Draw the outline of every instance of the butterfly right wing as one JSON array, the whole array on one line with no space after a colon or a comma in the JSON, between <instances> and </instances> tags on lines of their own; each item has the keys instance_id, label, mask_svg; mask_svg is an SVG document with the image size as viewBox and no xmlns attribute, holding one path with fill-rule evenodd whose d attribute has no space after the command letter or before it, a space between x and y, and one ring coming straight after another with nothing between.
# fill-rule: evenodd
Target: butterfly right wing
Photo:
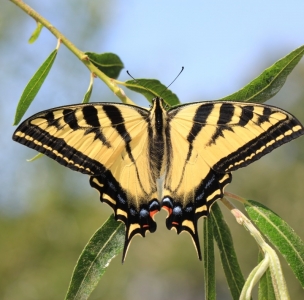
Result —
<instances>
[{"instance_id":1,"label":"butterfly right wing","mask_svg":"<svg viewBox=\"0 0 304 300\"><path fill-rule=\"evenodd\" d=\"M197 231L197 224L199 217L209 215L212 204L218 199L223 198L224 188L231 180L230 172L246 166L260 158L264 155L283 144L304 134L304 128L296 118L284 110L272 106L250 103L215 101L191 103L172 108L168 112L167 142L168 148L168 168L164 185L164 197L161 205L169 212L166 222L168 229L175 228L178 232L187 231L192 237L199 257L201 257Z\"/></svg>"}]
</instances>

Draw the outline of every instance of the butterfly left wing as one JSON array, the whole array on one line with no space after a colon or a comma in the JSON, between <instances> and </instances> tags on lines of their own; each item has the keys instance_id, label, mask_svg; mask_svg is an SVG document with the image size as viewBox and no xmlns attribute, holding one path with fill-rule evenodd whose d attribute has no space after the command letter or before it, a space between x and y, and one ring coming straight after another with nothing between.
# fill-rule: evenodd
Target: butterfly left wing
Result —
<instances>
[{"instance_id":1,"label":"butterfly left wing","mask_svg":"<svg viewBox=\"0 0 304 300\"><path fill-rule=\"evenodd\" d=\"M201 258L197 229L197 222L199 217L208 215L212 204L218 199L222 198L224 188L231 180L230 172L253 162L282 144L304 134L304 128L297 119L287 112L272 106L235 102L213 101L209 102L193 103L179 106L168 111L167 146L168 168L164 184L164 191L162 205L168 212L168 216L166 222L168 229L175 228L178 233L186 231L192 236L199 258Z\"/></svg>"},{"instance_id":2,"label":"butterfly left wing","mask_svg":"<svg viewBox=\"0 0 304 300\"><path fill-rule=\"evenodd\" d=\"M124 260L130 242L135 234L145 235L145 231L155 232L156 224L153 219L154 214L159 211L160 207L157 197L156 185L155 181L151 176L151 167L148 155L148 119L149 111L136 106L113 103L96 103L90 104L75 105L60 107L38 113L25 121L18 127L13 136L14 140L47 155L66 167L90 175L90 184L99 191L101 201L108 203L113 209L117 220L122 221L126 227L126 235L123 256Z\"/></svg>"}]
</instances>

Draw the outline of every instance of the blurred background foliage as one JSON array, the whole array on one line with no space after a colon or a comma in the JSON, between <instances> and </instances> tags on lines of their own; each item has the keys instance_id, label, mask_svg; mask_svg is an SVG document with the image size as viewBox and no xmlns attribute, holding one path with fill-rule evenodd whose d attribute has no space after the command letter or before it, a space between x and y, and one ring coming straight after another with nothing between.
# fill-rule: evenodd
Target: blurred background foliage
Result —
<instances>
[{"instance_id":1,"label":"blurred background foliage","mask_svg":"<svg viewBox=\"0 0 304 300\"><path fill-rule=\"evenodd\" d=\"M133 76L157 78L166 84L174 78L181 66L185 66L185 72L172 87L182 102L224 97L245 85L265 68L303 43L303 36L297 31L304 26L303 18L299 19L299 1L286 1L286 8L282 3L274 7L260 3L239 5L231 1L203 5L198 1L192 1L191 6L174 2L148 1L144 5L131 1L127 4L123 1L41 1L33 0L27 2L50 21L83 51L113 52L119 55ZM36 43L30 46L27 41L35 27L34 21L9 1L1 3L0 20L0 93L2 98L0 104L1 147L0 214L0 300L63 299L76 261L86 243L96 230L102 225L112 212L108 205L100 204L98 194L89 186L88 177L71 171L44 157L30 164L25 160L34 156L36 152L11 142L11 136L14 130L11 126L17 102L25 85L41 63L55 47L56 41L45 28ZM165 211L156 216L158 227L157 232L144 238L135 238L130 248L126 262L122 266L120 256L114 259L90 299L173 299L177 300L202 299L204 291L203 276L203 264L198 261L189 236L184 233L179 237L165 229ZM252 165L233 174L234 180L226 190L263 203L284 218L303 239L304 151L304 137L282 147ZM26 115L55 106L80 102L89 82L89 74L82 64L62 46L53 68L37 98ZM281 107L295 115L304 124L304 65L302 61L296 68L279 94L268 103ZM223 207L223 211L231 228L239 260L245 277L256 264L258 248L248 233L234 221L229 212ZM303 299L303 291L282 257L281 259L292 299ZM96 79L91 101L119 101ZM217 281L218 299L231 299L217 254ZM128 92L137 103L148 106L142 97ZM121 80L130 79L122 72ZM154 39L153 33L160 38Z\"/></svg>"}]
</instances>

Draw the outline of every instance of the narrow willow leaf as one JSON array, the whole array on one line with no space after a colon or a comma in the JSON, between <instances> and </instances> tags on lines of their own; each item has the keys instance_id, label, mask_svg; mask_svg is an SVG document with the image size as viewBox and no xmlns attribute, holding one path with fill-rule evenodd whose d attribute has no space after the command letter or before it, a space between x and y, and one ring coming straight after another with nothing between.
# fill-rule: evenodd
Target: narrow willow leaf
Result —
<instances>
[{"instance_id":1,"label":"narrow willow leaf","mask_svg":"<svg viewBox=\"0 0 304 300\"><path fill-rule=\"evenodd\" d=\"M270 271L269 268L261 278L259 284L258 296L258 300L276 300L271 277ZM262 252L260 251L259 250L258 261L260 262L263 260L264 256Z\"/></svg>"},{"instance_id":2,"label":"narrow willow leaf","mask_svg":"<svg viewBox=\"0 0 304 300\"><path fill-rule=\"evenodd\" d=\"M213 227L214 237L217 243L220 253L221 260L231 294L234 300L238 300L240 296L245 281L238 262L234 248L231 233L227 224L224 219L221 211L217 203L214 203L212 207L210 216L212 217L213 221Z\"/></svg>"},{"instance_id":3,"label":"narrow willow leaf","mask_svg":"<svg viewBox=\"0 0 304 300\"><path fill-rule=\"evenodd\" d=\"M288 224L275 213L265 206L257 202L252 200L247 201L252 205L245 205L245 208L249 216L259 229L270 241L278 250L284 257L303 287L304 289L304 242L300 238Z\"/></svg>"},{"instance_id":4,"label":"narrow willow leaf","mask_svg":"<svg viewBox=\"0 0 304 300\"><path fill-rule=\"evenodd\" d=\"M28 42L31 44L35 42L38 38L40 34L43 27L43 25L39 22L37 22L37 25Z\"/></svg>"},{"instance_id":5,"label":"narrow willow leaf","mask_svg":"<svg viewBox=\"0 0 304 300\"><path fill-rule=\"evenodd\" d=\"M215 300L216 298L216 290L215 269L215 263L214 246L213 223L213 219L211 218L204 218L204 267L205 289L205 299L208 300Z\"/></svg>"},{"instance_id":6,"label":"narrow willow leaf","mask_svg":"<svg viewBox=\"0 0 304 300\"><path fill-rule=\"evenodd\" d=\"M109 77L114 79L118 78L120 72L124 67L124 66L120 58L116 54L110 53L105 53L99 54L91 52L86 52L85 54L89 57L90 61L101 71Z\"/></svg>"},{"instance_id":7,"label":"narrow willow leaf","mask_svg":"<svg viewBox=\"0 0 304 300\"><path fill-rule=\"evenodd\" d=\"M156 97L160 97L164 99L165 102L169 107L174 106L180 104L180 102L178 98L175 94L159 81L154 79L135 79L137 80L133 80L127 81L125 83L126 87L145 96L150 103L152 103L152 99Z\"/></svg>"},{"instance_id":8,"label":"narrow willow leaf","mask_svg":"<svg viewBox=\"0 0 304 300\"><path fill-rule=\"evenodd\" d=\"M89 86L87 91L85 95L84 96L82 103L88 103L90 101L91 93L92 95L93 85L93 80L94 80L92 75L91 73L91 78Z\"/></svg>"},{"instance_id":9,"label":"narrow willow leaf","mask_svg":"<svg viewBox=\"0 0 304 300\"><path fill-rule=\"evenodd\" d=\"M39 91L52 66L57 54L57 49L55 49L49 56L45 61L39 68L34 75L30 80L24 90L22 94L17 107L14 121L14 125L17 125L19 123L21 119Z\"/></svg>"},{"instance_id":10,"label":"narrow willow leaf","mask_svg":"<svg viewBox=\"0 0 304 300\"><path fill-rule=\"evenodd\" d=\"M42 153L38 153L38 154L31 158L32 159L27 159L27 162L32 162L44 156L44 154Z\"/></svg>"},{"instance_id":11,"label":"narrow willow leaf","mask_svg":"<svg viewBox=\"0 0 304 300\"><path fill-rule=\"evenodd\" d=\"M262 103L274 96L281 89L285 82L287 77L298 63L301 59L304 53L304 45L291 52L291 53L284 57L268 68L252 81L243 88L235 93L234 93L219 100L226 100L246 102L251 102Z\"/></svg>"},{"instance_id":12,"label":"narrow willow leaf","mask_svg":"<svg viewBox=\"0 0 304 300\"><path fill-rule=\"evenodd\" d=\"M289 292L286 283L279 258L276 252L268 245L270 251L267 252L271 254L272 255L268 257L270 258L269 268L271 275L273 285L276 298L277 299L283 299L290 300Z\"/></svg>"},{"instance_id":13,"label":"narrow willow leaf","mask_svg":"<svg viewBox=\"0 0 304 300\"><path fill-rule=\"evenodd\" d=\"M76 265L65 300L81 300L87 299L96 286L111 261L116 255L122 251L125 237L125 232L124 225L120 222L116 221L113 214L103 225L92 237L84 249Z\"/></svg>"},{"instance_id":14,"label":"narrow willow leaf","mask_svg":"<svg viewBox=\"0 0 304 300\"><path fill-rule=\"evenodd\" d=\"M240 296L240 300L244 300L251 299L252 293L252 291L254 287L259 281L261 277L269 266L269 259L265 260L264 260L257 265L250 273L247 278L243 287L242 292Z\"/></svg>"},{"instance_id":15,"label":"narrow willow leaf","mask_svg":"<svg viewBox=\"0 0 304 300\"><path fill-rule=\"evenodd\" d=\"M91 93L92 95L93 85L90 85L89 88L84 96L82 103L87 103L90 101Z\"/></svg>"}]
</instances>

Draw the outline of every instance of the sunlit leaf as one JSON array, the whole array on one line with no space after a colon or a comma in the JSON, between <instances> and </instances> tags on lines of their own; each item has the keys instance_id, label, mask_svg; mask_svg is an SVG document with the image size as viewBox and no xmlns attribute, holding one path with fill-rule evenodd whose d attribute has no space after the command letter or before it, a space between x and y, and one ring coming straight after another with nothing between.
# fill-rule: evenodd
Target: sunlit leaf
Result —
<instances>
[{"instance_id":1,"label":"sunlit leaf","mask_svg":"<svg viewBox=\"0 0 304 300\"><path fill-rule=\"evenodd\" d=\"M39 68L34 75L30 80L24 90L17 106L14 122L14 126L18 124L39 91L52 66L57 54L57 49L55 49L49 56L45 61Z\"/></svg>"},{"instance_id":2,"label":"sunlit leaf","mask_svg":"<svg viewBox=\"0 0 304 300\"><path fill-rule=\"evenodd\" d=\"M116 221L113 214L103 225L92 237L84 249L79 259L75 268L65 300L77 299L82 300L87 299L96 286L102 276L105 272L111 261L116 255L122 251L124 243L125 235L124 225L120 222Z\"/></svg>"},{"instance_id":3,"label":"sunlit leaf","mask_svg":"<svg viewBox=\"0 0 304 300\"><path fill-rule=\"evenodd\" d=\"M204 267L205 289L205 299L208 300L215 300L216 298L216 290L215 267L215 263L214 246L213 223L213 219L211 218L204 218L204 258Z\"/></svg>"},{"instance_id":4,"label":"sunlit leaf","mask_svg":"<svg viewBox=\"0 0 304 300\"><path fill-rule=\"evenodd\" d=\"M165 103L170 107L173 106L180 104L178 97L175 94L159 81L154 79L135 79L137 80L133 80L127 81L125 83L126 87L145 96L147 100L151 103L153 98L158 97L163 98Z\"/></svg>"},{"instance_id":5,"label":"sunlit leaf","mask_svg":"<svg viewBox=\"0 0 304 300\"><path fill-rule=\"evenodd\" d=\"M91 52L86 52L85 54L89 57L90 61L101 71L109 77L114 79L118 78L120 72L124 67L124 66L120 58L116 54L112 53L105 53L99 54Z\"/></svg>"},{"instance_id":6,"label":"sunlit leaf","mask_svg":"<svg viewBox=\"0 0 304 300\"><path fill-rule=\"evenodd\" d=\"M212 207L210 216L213 220L213 227L214 237L217 243L220 253L221 260L231 294L234 300L238 300L240 296L245 281L238 262L236 254L234 249L233 242L230 230L227 224L217 203L214 203Z\"/></svg>"},{"instance_id":7,"label":"sunlit leaf","mask_svg":"<svg viewBox=\"0 0 304 300\"><path fill-rule=\"evenodd\" d=\"M298 63L301 59L304 53L304 46L301 46L284 57L268 68L252 81L243 88L235 93L234 93L219 100L225 100L247 102L253 102L262 103L269 99L278 93L279 90L281 89L285 82L287 77Z\"/></svg>"},{"instance_id":8,"label":"sunlit leaf","mask_svg":"<svg viewBox=\"0 0 304 300\"><path fill-rule=\"evenodd\" d=\"M304 243L289 225L275 213L265 206L253 200L249 200L250 205L245 205L245 208L249 216L259 229L265 235L284 257L303 287L304 287Z\"/></svg>"},{"instance_id":9,"label":"sunlit leaf","mask_svg":"<svg viewBox=\"0 0 304 300\"><path fill-rule=\"evenodd\" d=\"M28 42L31 44L35 42L38 38L40 34L43 27L43 25L39 22L37 22L37 25Z\"/></svg>"}]
</instances>

